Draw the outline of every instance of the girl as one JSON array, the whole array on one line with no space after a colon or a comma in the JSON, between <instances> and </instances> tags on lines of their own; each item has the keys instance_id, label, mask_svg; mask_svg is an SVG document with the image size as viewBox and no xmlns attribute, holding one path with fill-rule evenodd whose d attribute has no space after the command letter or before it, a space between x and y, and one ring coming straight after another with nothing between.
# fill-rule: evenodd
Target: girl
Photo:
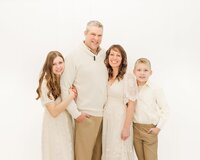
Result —
<instances>
[{"instance_id":1,"label":"girl","mask_svg":"<svg viewBox=\"0 0 200 160\"><path fill-rule=\"evenodd\" d=\"M74 88L69 88L69 96L65 98L61 101L60 77L64 70L64 59L61 53L57 51L52 51L48 53L48 54L45 62L43 66L42 72L39 79L39 85L36 91L38 95L36 99L40 98L45 111L43 121L42 144L42 154L43 160L74 160L73 145L72 124L71 119L69 115L66 110L69 103L75 98L77 94Z\"/></svg>"}]
</instances>

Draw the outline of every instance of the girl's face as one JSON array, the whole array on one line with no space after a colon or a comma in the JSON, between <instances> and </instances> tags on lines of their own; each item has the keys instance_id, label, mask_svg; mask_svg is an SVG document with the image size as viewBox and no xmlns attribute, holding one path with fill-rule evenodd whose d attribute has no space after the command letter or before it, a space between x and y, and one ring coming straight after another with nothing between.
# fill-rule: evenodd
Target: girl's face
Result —
<instances>
[{"instance_id":1,"label":"girl's face","mask_svg":"<svg viewBox=\"0 0 200 160\"><path fill-rule=\"evenodd\" d=\"M136 77L138 85L144 85L148 80L152 73L152 72L149 66L143 63L140 63L136 65L134 71L134 73Z\"/></svg>"},{"instance_id":2,"label":"girl's face","mask_svg":"<svg viewBox=\"0 0 200 160\"><path fill-rule=\"evenodd\" d=\"M55 75L59 76L63 73L64 69L64 63L63 59L59 56L57 56L53 61L53 63L52 70Z\"/></svg>"},{"instance_id":3,"label":"girl's face","mask_svg":"<svg viewBox=\"0 0 200 160\"><path fill-rule=\"evenodd\" d=\"M113 68L119 68L120 65L122 61L122 56L120 52L118 51L116 51L112 49L111 50L108 58L110 66Z\"/></svg>"}]
</instances>

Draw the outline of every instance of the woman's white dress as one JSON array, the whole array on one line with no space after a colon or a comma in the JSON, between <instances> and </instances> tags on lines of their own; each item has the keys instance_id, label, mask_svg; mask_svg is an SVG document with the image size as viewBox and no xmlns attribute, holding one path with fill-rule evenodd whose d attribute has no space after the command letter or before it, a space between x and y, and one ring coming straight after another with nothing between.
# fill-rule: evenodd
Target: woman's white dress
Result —
<instances>
[{"instance_id":1,"label":"woman's white dress","mask_svg":"<svg viewBox=\"0 0 200 160\"><path fill-rule=\"evenodd\" d=\"M102 160L134 160L134 155L135 155L133 147L133 138L132 127L130 127L130 137L124 141L121 138L121 134L123 127L125 119L126 113L126 104L128 100L128 99L135 100L135 96L134 79L129 79L129 81L127 77L122 80L118 81L119 80L115 80L113 84L110 87L108 84L108 97L106 105L104 109L103 126L103 149Z\"/></svg>"},{"instance_id":2,"label":"woman's white dress","mask_svg":"<svg viewBox=\"0 0 200 160\"><path fill-rule=\"evenodd\" d=\"M48 89L46 85L46 80L43 80L42 87L42 92L41 101L44 107L43 127L42 136L42 159L45 160L74 160L73 141L72 119L67 111L60 113L56 118L52 117L45 106L45 104L52 103L53 103L57 104L61 102L61 97L58 97L55 101L48 98L47 93L48 93Z\"/></svg>"}]
</instances>

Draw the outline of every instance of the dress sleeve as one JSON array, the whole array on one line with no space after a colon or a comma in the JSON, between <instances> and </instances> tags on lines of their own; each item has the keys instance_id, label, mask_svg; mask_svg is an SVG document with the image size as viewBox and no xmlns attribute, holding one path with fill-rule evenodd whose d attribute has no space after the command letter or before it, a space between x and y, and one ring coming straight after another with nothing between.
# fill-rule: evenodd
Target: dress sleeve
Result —
<instances>
[{"instance_id":1,"label":"dress sleeve","mask_svg":"<svg viewBox=\"0 0 200 160\"><path fill-rule=\"evenodd\" d=\"M124 93L125 98L124 99L125 104L128 103L129 100L134 101L137 99L137 89L136 80L133 74L129 73L125 75L125 86L124 84L125 88L124 86L125 90L124 88L125 95Z\"/></svg>"},{"instance_id":2,"label":"dress sleeve","mask_svg":"<svg viewBox=\"0 0 200 160\"><path fill-rule=\"evenodd\" d=\"M44 79L41 86L41 101L43 105L54 102L54 99L52 95L51 96L50 94L51 98L48 97L48 91L49 91L46 84L47 84L46 80Z\"/></svg>"}]
</instances>

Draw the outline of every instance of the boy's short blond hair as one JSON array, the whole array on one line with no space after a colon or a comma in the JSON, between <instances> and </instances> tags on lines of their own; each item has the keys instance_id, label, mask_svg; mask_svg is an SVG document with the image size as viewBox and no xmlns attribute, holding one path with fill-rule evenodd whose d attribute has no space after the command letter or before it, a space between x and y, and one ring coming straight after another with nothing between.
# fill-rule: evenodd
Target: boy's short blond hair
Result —
<instances>
[{"instance_id":1,"label":"boy's short blond hair","mask_svg":"<svg viewBox=\"0 0 200 160\"><path fill-rule=\"evenodd\" d=\"M138 64L142 63L148 65L151 70L151 64L150 60L149 60L146 58L140 58L135 62L134 69L135 69Z\"/></svg>"}]
</instances>

